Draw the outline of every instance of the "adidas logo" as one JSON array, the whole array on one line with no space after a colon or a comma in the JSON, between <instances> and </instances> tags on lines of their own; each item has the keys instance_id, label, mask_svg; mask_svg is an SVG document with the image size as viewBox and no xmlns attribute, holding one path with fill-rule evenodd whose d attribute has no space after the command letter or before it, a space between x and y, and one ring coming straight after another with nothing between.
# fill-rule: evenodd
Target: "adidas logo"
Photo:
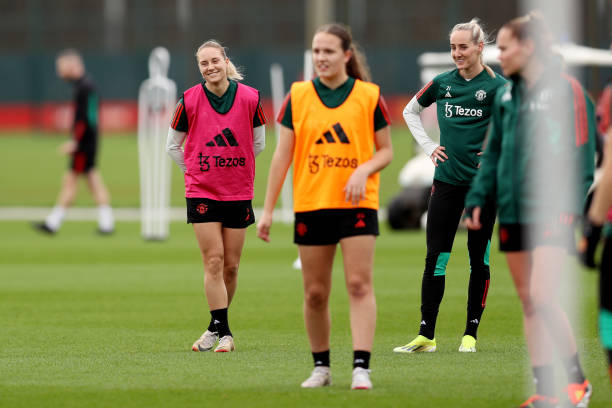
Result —
<instances>
[{"instance_id":1,"label":"adidas logo","mask_svg":"<svg viewBox=\"0 0 612 408\"><path fill-rule=\"evenodd\" d=\"M453 96L450 94L451 93L447 91L445 95L446 98L450 98Z\"/></svg>"},{"instance_id":2,"label":"adidas logo","mask_svg":"<svg viewBox=\"0 0 612 408\"><path fill-rule=\"evenodd\" d=\"M420 324L422 326L426 326L426 321L422 320Z\"/></svg>"},{"instance_id":3,"label":"adidas logo","mask_svg":"<svg viewBox=\"0 0 612 408\"><path fill-rule=\"evenodd\" d=\"M221 321L215 320L214 319L214 324L219 324L220 322Z\"/></svg>"},{"instance_id":4,"label":"adidas logo","mask_svg":"<svg viewBox=\"0 0 612 408\"><path fill-rule=\"evenodd\" d=\"M206 146L216 146L220 147L235 146L239 146L238 142L232 132L229 128L222 129L222 134L218 134L210 141L206 143Z\"/></svg>"},{"instance_id":5,"label":"adidas logo","mask_svg":"<svg viewBox=\"0 0 612 408\"><path fill-rule=\"evenodd\" d=\"M477 324L479 323L479 320L478 319L477 319L470 320L470 323L474 323Z\"/></svg>"},{"instance_id":6,"label":"adidas logo","mask_svg":"<svg viewBox=\"0 0 612 408\"><path fill-rule=\"evenodd\" d=\"M336 135L340 142L346 144L351 144L346 134L340 124L341 123L335 123L332 127ZM319 138L314 144L332 143L336 143L336 140L331 132L329 130L323 133L323 137Z\"/></svg>"},{"instance_id":7,"label":"adidas logo","mask_svg":"<svg viewBox=\"0 0 612 408\"><path fill-rule=\"evenodd\" d=\"M355 359L354 362L356 364L364 363L366 361L363 359Z\"/></svg>"}]
</instances>

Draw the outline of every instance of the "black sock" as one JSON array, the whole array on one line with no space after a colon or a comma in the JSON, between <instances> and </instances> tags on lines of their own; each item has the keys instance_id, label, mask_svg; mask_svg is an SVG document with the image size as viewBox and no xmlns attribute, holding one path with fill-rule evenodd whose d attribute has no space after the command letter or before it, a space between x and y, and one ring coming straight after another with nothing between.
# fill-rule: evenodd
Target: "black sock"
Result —
<instances>
[{"instance_id":1,"label":"black sock","mask_svg":"<svg viewBox=\"0 0 612 408\"><path fill-rule=\"evenodd\" d=\"M369 369L369 363L371 354L369 351L359 350L354 350L354 355L353 368L360 367L365 369Z\"/></svg>"},{"instance_id":2,"label":"black sock","mask_svg":"<svg viewBox=\"0 0 612 408\"><path fill-rule=\"evenodd\" d=\"M324 350L326 351L318 352L312 352L312 354L314 362L314 366L316 367L320 366L329 367L330 365L330 350Z\"/></svg>"},{"instance_id":3,"label":"black sock","mask_svg":"<svg viewBox=\"0 0 612 408\"><path fill-rule=\"evenodd\" d=\"M217 331L216 326L214 322L214 320L211 315L211 319L208 327L207 330L211 332L215 332Z\"/></svg>"},{"instance_id":4,"label":"black sock","mask_svg":"<svg viewBox=\"0 0 612 408\"><path fill-rule=\"evenodd\" d=\"M554 376L553 365L544 365L542 366L532 366L533 378L536 389L536 394L549 397L555 397Z\"/></svg>"},{"instance_id":5,"label":"black sock","mask_svg":"<svg viewBox=\"0 0 612 408\"><path fill-rule=\"evenodd\" d=\"M578 383L582 384L585 380L585 379L579 360L577 352L575 355L568 358L562 359L564 367L565 367L569 383Z\"/></svg>"},{"instance_id":6,"label":"black sock","mask_svg":"<svg viewBox=\"0 0 612 408\"><path fill-rule=\"evenodd\" d=\"M219 337L223 337L227 335L232 335L232 334L229 328L228 317L228 308L224 308L210 311L212 319Z\"/></svg>"},{"instance_id":7,"label":"black sock","mask_svg":"<svg viewBox=\"0 0 612 408\"><path fill-rule=\"evenodd\" d=\"M488 292L490 280L490 273L488 269L486 269L478 273L474 271L470 274L468 290L467 317L464 335L469 335L477 339L477 332L486 303L486 299Z\"/></svg>"},{"instance_id":8,"label":"black sock","mask_svg":"<svg viewBox=\"0 0 612 408\"><path fill-rule=\"evenodd\" d=\"M445 285L445 275L435 276L431 275L426 272L423 276L421 298L422 298L420 330L419 334L424 336L433 341L435 334L435 329L438 311L444 293Z\"/></svg>"}]
</instances>

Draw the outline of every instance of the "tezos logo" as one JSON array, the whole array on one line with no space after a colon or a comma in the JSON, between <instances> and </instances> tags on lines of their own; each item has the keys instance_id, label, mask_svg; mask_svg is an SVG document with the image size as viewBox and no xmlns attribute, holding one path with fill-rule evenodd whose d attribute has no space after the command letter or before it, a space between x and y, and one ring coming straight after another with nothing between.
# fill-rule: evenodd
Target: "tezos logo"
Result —
<instances>
[{"instance_id":1,"label":"tezos logo","mask_svg":"<svg viewBox=\"0 0 612 408\"><path fill-rule=\"evenodd\" d=\"M445 108L445 117L449 118L454 116L473 117L482 117L483 112L482 109L466 108L461 107L463 106L450 104L447 101L444 106Z\"/></svg>"},{"instance_id":2,"label":"tezos logo","mask_svg":"<svg viewBox=\"0 0 612 408\"><path fill-rule=\"evenodd\" d=\"M486 97L486 93L483 89L479 90L475 93L475 98L479 101L483 101Z\"/></svg>"}]
</instances>

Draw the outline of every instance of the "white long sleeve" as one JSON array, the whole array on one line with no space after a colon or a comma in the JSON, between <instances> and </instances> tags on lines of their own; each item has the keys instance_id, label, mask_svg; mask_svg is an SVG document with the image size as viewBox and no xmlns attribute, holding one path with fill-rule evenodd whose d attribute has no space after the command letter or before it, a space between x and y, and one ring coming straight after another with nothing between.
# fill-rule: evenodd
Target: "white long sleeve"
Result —
<instances>
[{"instance_id":1,"label":"white long sleeve","mask_svg":"<svg viewBox=\"0 0 612 408\"><path fill-rule=\"evenodd\" d=\"M256 156L264 150L265 146L265 125L261 125L253 129L254 154Z\"/></svg>"},{"instance_id":2,"label":"white long sleeve","mask_svg":"<svg viewBox=\"0 0 612 408\"><path fill-rule=\"evenodd\" d=\"M186 136L186 132L179 132L172 128L169 128L167 140L166 150L169 155L174 162L179 166L184 174L186 171L186 166L184 160L184 152L182 146L184 140Z\"/></svg>"},{"instance_id":3,"label":"white long sleeve","mask_svg":"<svg viewBox=\"0 0 612 408\"><path fill-rule=\"evenodd\" d=\"M427 155L430 158L434 151L439 145L430 138L425 131L420 118L420 114L424 109L424 107L420 105L415 97L413 97L403 110L403 117L411 132L414 138L419 144Z\"/></svg>"}]
</instances>

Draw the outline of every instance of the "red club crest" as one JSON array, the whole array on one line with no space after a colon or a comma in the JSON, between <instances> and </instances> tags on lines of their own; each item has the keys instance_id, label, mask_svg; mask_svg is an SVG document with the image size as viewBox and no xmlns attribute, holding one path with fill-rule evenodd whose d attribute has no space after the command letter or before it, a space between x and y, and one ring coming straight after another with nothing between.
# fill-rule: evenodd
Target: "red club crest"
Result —
<instances>
[{"instance_id":1,"label":"red club crest","mask_svg":"<svg viewBox=\"0 0 612 408\"><path fill-rule=\"evenodd\" d=\"M306 225L304 223L300 222L296 225L296 230L299 236L303 236L307 233L308 229Z\"/></svg>"},{"instance_id":2,"label":"red club crest","mask_svg":"<svg viewBox=\"0 0 612 408\"><path fill-rule=\"evenodd\" d=\"M500 230L500 240L502 243L506 243L509 237L509 235L508 231L504 228L503 228L501 229Z\"/></svg>"},{"instance_id":3,"label":"red club crest","mask_svg":"<svg viewBox=\"0 0 612 408\"><path fill-rule=\"evenodd\" d=\"M208 208L206 204L202 203L200 203L196 208L197 212L203 215L204 214L207 212Z\"/></svg>"}]
</instances>

